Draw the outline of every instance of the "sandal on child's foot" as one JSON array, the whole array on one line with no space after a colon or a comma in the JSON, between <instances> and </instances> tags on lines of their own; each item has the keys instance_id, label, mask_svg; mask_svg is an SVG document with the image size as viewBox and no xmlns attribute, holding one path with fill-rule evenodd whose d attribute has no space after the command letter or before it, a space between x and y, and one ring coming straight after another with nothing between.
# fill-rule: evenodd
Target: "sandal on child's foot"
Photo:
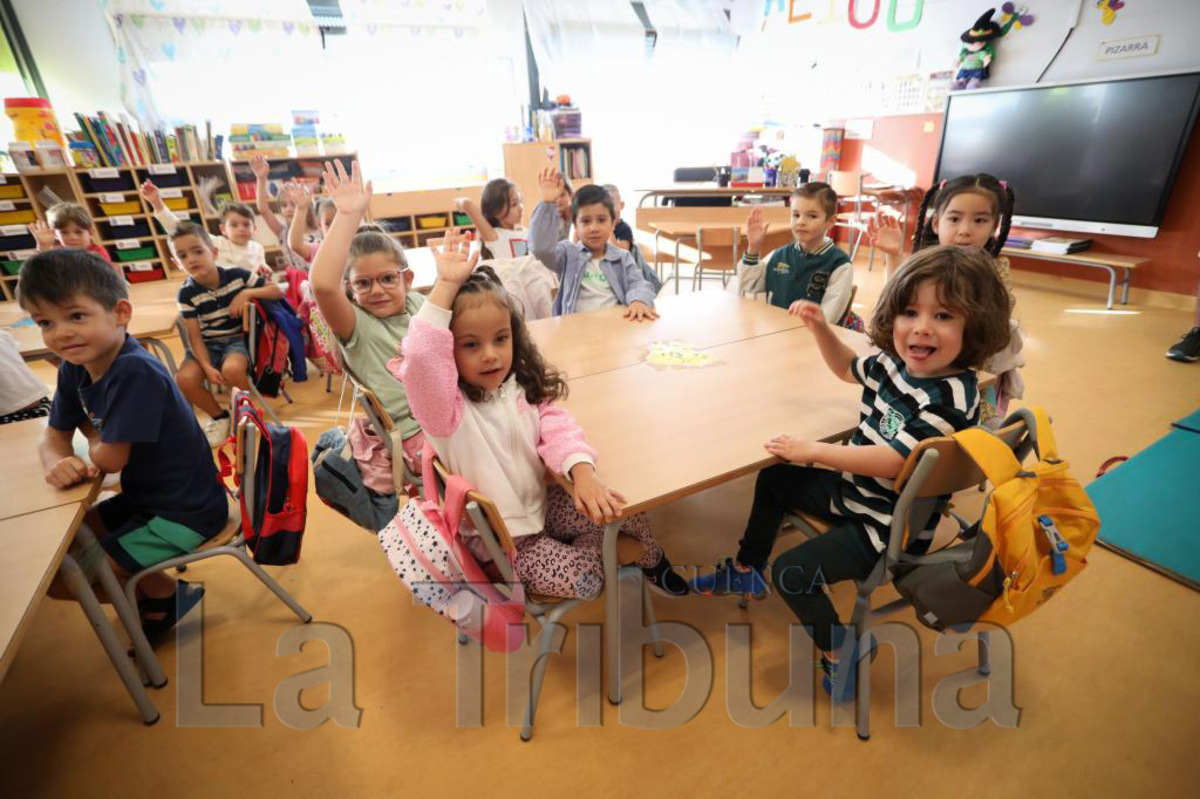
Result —
<instances>
[{"instance_id":1,"label":"sandal on child's foot","mask_svg":"<svg viewBox=\"0 0 1200 799\"><path fill-rule=\"evenodd\" d=\"M150 597L142 599L138 604L139 613L141 617L143 632L152 646L156 646L165 636L200 600L205 592L203 586L194 586L184 580L177 580L176 591L171 597Z\"/></svg>"}]
</instances>

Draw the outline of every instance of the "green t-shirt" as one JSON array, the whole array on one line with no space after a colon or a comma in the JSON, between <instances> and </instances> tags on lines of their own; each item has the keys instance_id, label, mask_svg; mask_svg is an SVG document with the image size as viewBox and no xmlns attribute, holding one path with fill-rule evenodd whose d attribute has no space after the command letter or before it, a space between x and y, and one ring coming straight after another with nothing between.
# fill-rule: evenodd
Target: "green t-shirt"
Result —
<instances>
[{"instance_id":1,"label":"green t-shirt","mask_svg":"<svg viewBox=\"0 0 1200 799\"><path fill-rule=\"evenodd\" d=\"M406 297L406 313L379 319L355 304L355 326L351 337L344 341L339 339L346 363L357 378L376 395L405 439L421 431L412 415L403 384L387 370L386 363L400 354L400 343L407 332L411 320L425 300L424 296L411 290Z\"/></svg>"}]
</instances>

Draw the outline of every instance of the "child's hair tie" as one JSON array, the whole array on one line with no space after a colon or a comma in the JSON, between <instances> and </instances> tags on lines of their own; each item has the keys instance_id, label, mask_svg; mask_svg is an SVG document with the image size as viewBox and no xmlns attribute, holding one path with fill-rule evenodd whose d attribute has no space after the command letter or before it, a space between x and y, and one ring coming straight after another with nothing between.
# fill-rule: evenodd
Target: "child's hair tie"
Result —
<instances>
[{"instance_id":1,"label":"child's hair tie","mask_svg":"<svg viewBox=\"0 0 1200 799\"><path fill-rule=\"evenodd\" d=\"M946 180L942 180L938 186L939 191L944 188L947 182Z\"/></svg>"},{"instance_id":2,"label":"child's hair tie","mask_svg":"<svg viewBox=\"0 0 1200 799\"><path fill-rule=\"evenodd\" d=\"M1008 184L1006 180L1001 180L1000 179L999 184L1003 189L1007 190L1008 188Z\"/></svg>"}]
</instances>

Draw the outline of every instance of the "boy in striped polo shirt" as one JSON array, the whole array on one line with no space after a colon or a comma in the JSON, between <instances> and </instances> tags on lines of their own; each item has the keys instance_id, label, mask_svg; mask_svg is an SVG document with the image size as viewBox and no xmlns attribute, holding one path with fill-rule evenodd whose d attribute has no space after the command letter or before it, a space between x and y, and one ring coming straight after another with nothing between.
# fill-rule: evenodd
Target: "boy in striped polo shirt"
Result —
<instances>
[{"instance_id":1,"label":"boy in striped polo shirt","mask_svg":"<svg viewBox=\"0 0 1200 799\"><path fill-rule=\"evenodd\" d=\"M698 594L739 593L763 597L766 592L765 569L784 514L793 508L831 522L829 531L780 555L770 568L775 589L810 632L822 654L826 690L831 692L845 630L822 586L868 577L886 548L892 515L898 498L894 482L911 450L924 438L948 435L978 423L979 397L976 368L1007 345L1009 334L1009 298L987 256L950 245L920 251L906 262L886 286L873 315L870 336L880 353L860 358L834 334L819 306L807 302L799 310L831 371L845 381L861 384L860 422L848 446L807 441L781 434L764 443L766 450L787 462L763 470L758 477L751 513L736 559L727 559L714 574L699 577L691 584ZM910 532L910 553L927 551L939 514L934 514L924 530ZM847 671L845 696L834 696L836 702L852 699L855 680Z\"/></svg>"},{"instance_id":2,"label":"boy in striped polo shirt","mask_svg":"<svg viewBox=\"0 0 1200 799\"><path fill-rule=\"evenodd\" d=\"M203 386L205 380L212 384L248 389L249 354L243 339L241 318L248 302L253 299L278 300L283 298L283 290L260 275L239 267L218 267L215 262L217 251L205 227L191 222L180 222L171 233L170 240L176 263L190 275L178 292L178 306L186 328L190 352L175 377L181 391L188 400L211 417L203 432L212 447L219 446L229 436L230 415Z\"/></svg>"}]
</instances>

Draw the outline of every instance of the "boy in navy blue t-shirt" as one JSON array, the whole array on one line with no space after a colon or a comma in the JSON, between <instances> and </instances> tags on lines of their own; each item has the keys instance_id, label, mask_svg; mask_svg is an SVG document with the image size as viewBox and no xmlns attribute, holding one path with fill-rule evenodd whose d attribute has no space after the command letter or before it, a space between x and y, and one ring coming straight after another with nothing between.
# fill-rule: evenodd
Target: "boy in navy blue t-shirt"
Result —
<instances>
[{"instance_id":1,"label":"boy in navy blue t-shirt","mask_svg":"<svg viewBox=\"0 0 1200 799\"><path fill-rule=\"evenodd\" d=\"M101 473L121 472L122 493L97 504L85 518L120 577L191 551L223 529L229 509L204 434L166 368L125 332L133 311L124 282L99 258L80 250L57 250L36 255L23 265L18 288L19 300L41 329L45 345L61 359L48 427L38 448L49 483L61 489ZM199 599L202 589L157 573L139 582L139 608L148 638L158 639ZM91 464L74 455L72 439L77 428L88 438Z\"/></svg>"}]
</instances>

